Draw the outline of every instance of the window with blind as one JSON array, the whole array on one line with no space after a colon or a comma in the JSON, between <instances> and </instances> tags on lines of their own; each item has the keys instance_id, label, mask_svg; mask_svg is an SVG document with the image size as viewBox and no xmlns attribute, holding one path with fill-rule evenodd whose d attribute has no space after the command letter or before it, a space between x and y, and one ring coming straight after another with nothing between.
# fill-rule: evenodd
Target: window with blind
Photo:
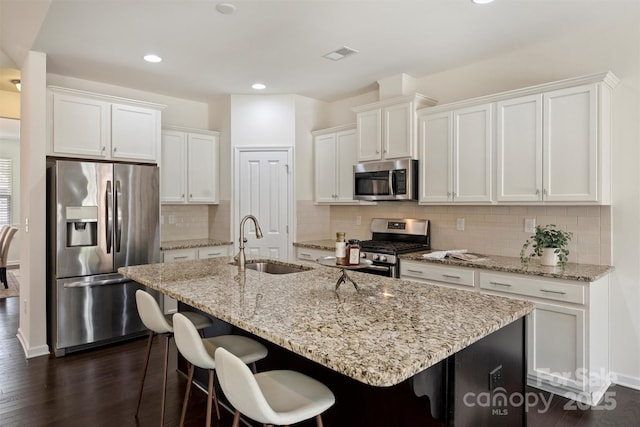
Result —
<instances>
[{"instance_id":1,"label":"window with blind","mask_svg":"<svg viewBox=\"0 0 640 427\"><path fill-rule=\"evenodd\" d=\"M4 225L12 225L12 220L11 216L12 210L12 159L4 159L0 158L0 227Z\"/></svg>"}]
</instances>

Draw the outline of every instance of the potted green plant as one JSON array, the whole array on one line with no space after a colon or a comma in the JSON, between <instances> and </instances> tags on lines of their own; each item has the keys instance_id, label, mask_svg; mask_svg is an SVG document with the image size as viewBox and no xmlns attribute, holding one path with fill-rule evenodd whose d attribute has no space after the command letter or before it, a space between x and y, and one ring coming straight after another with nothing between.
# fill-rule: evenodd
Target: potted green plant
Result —
<instances>
[{"instance_id":1,"label":"potted green plant","mask_svg":"<svg viewBox=\"0 0 640 427\"><path fill-rule=\"evenodd\" d=\"M568 260L569 253L568 244L574 233L558 229L555 224L550 224L543 226L536 226L535 234L526 240L520 252L520 259L523 264L527 264L535 256L541 257L541 265L554 266L558 265L564 268ZM532 251L527 253L530 246Z\"/></svg>"}]
</instances>

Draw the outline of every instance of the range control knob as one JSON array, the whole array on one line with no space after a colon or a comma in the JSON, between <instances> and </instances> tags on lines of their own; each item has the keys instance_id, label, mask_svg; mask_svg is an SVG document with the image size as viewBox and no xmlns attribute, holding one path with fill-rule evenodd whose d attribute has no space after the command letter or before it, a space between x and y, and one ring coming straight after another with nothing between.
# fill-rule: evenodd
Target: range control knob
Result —
<instances>
[{"instance_id":1,"label":"range control knob","mask_svg":"<svg viewBox=\"0 0 640 427\"><path fill-rule=\"evenodd\" d=\"M380 261L385 262L387 261L387 257L383 255L384 256L380 256L379 259Z\"/></svg>"},{"instance_id":2,"label":"range control knob","mask_svg":"<svg viewBox=\"0 0 640 427\"><path fill-rule=\"evenodd\" d=\"M373 260L379 260L380 258L380 256L376 254L376 255L373 256Z\"/></svg>"}]
</instances>

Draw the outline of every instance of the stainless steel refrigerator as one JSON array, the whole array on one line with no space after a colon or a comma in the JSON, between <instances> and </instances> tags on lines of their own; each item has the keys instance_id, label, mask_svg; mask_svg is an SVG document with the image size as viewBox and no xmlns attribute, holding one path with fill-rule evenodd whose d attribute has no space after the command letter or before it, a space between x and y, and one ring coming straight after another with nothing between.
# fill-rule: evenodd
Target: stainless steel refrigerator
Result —
<instances>
[{"instance_id":1,"label":"stainless steel refrigerator","mask_svg":"<svg viewBox=\"0 0 640 427\"><path fill-rule=\"evenodd\" d=\"M144 334L145 328L138 315L135 300L135 291L145 287L124 277L117 272L118 267L160 262L159 235L159 179L157 166L49 159L47 165L47 270L48 330L49 344L57 357L67 353ZM160 300L158 293L151 292Z\"/></svg>"}]
</instances>

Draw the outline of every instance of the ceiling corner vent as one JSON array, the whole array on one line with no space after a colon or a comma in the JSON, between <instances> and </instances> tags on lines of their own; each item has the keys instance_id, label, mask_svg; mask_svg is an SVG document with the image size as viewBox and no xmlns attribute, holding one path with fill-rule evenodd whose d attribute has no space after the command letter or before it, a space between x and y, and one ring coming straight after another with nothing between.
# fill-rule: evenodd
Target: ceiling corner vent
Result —
<instances>
[{"instance_id":1,"label":"ceiling corner vent","mask_svg":"<svg viewBox=\"0 0 640 427\"><path fill-rule=\"evenodd\" d=\"M323 57L334 61L337 61L342 59L353 54L358 53L358 51L354 49L344 46L341 48L323 55Z\"/></svg>"}]
</instances>

